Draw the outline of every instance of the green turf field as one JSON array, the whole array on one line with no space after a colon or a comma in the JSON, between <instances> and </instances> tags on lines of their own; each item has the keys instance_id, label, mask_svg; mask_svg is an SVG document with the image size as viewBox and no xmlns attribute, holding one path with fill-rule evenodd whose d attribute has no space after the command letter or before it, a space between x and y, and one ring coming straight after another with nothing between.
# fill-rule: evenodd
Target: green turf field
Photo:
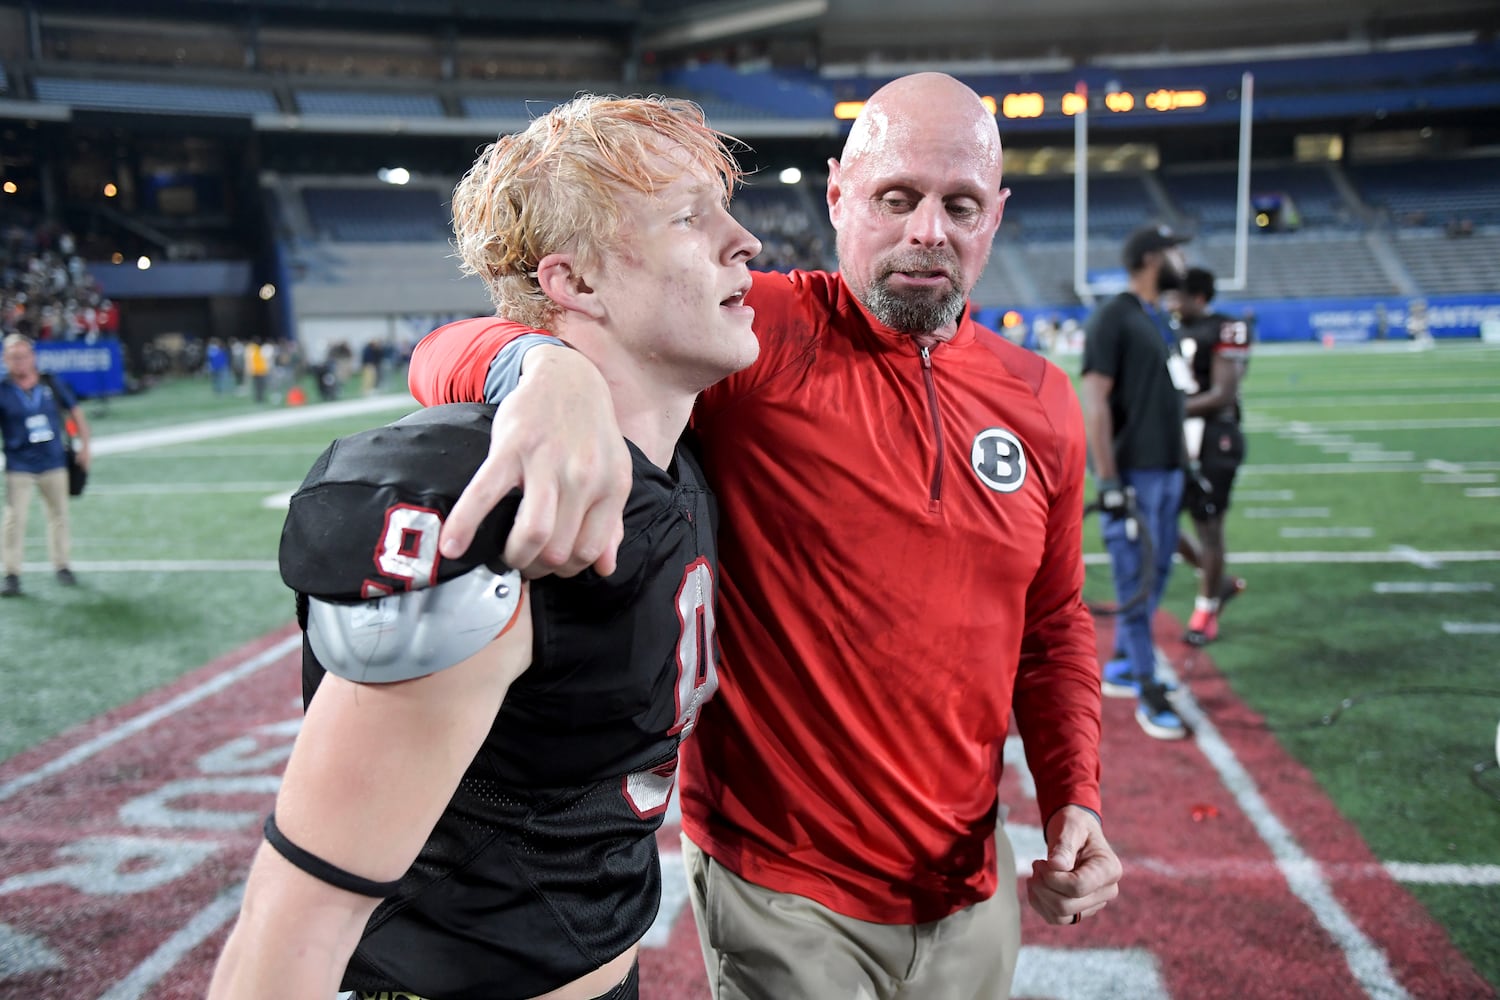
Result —
<instances>
[{"instance_id":1,"label":"green turf field","mask_svg":"<svg viewBox=\"0 0 1500 1000\"><path fill-rule=\"evenodd\" d=\"M1257 353L1245 388L1250 453L1227 525L1232 569L1250 581L1249 592L1229 607L1210 655L1290 752L1310 768L1383 861L1459 865L1447 881L1410 885L1485 977L1500 986L1500 788L1495 749L1500 697L1500 352L1469 341L1422 352L1339 348ZM330 438L395 417L411 403L393 393L384 412L350 416L316 403L301 409L312 421L200 440L103 452L111 436L263 411L245 398L215 399L206 380L183 380L127 398L85 404L101 445L87 495L73 505L74 561L82 585L64 590L47 573L42 509L33 507L23 599L0 602L0 760L290 622L291 602L274 568L285 498ZM1107 594L1107 570L1092 523L1088 533L1090 597ZM1191 608L1192 573L1178 569L1165 608L1184 620Z\"/></svg>"}]
</instances>

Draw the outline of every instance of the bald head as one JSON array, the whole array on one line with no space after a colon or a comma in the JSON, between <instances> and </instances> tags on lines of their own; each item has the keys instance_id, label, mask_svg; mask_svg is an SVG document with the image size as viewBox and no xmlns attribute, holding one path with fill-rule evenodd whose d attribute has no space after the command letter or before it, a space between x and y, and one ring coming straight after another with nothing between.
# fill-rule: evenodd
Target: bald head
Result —
<instances>
[{"instance_id":1,"label":"bald head","mask_svg":"<svg viewBox=\"0 0 1500 1000\"><path fill-rule=\"evenodd\" d=\"M855 295L882 324L928 343L952 337L970 291L987 263L1008 192L1001 189L1003 158L996 120L973 90L944 73L919 73L892 81L870 97L853 125L841 158L829 164L828 206L837 237L840 270Z\"/></svg>"},{"instance_id":2,"label":"bald head","mask_svg":"<svg viewBox=\"0 0 1500 1000\"><path fill-rule=\"evenodd\" d=\"M901 77L880 88L868 99L851 128L839 164L847 171L866 158L888 156L892 151L952 149L959 150L976 163L993 170L995 190L999 187L1002 164L1001 142L994 117L971 88L946 73L924 72Z\"/></svg>"}]
</instances>

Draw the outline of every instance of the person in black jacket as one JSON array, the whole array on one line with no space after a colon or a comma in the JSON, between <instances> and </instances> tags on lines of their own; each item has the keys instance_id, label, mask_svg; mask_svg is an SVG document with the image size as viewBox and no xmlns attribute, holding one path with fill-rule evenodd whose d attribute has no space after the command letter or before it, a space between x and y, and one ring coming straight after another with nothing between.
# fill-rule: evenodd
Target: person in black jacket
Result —
<instances>
[{"instance_id":1,"label":"person in black jacket","mask_svg":"<svg viewBox=\"0 0 1500 1000\"><path fill-rule=\"evenodd\" d=\"M1104 664L1103 693L1138 698L1136 719L1147 734L1159 739L1181 739L1188 729L1167 698L1166 688L1157 679L1150 623L1167 582L1176 545L1184 466L1183 395L1192 378L1160 300L1163 292L1180 287L1187 267L1180 245L1188 239L1164 226L1145 226L1132 233L1124 244L1123 257L1129 276L1129 288L1099 307L1086 323L1081 392L1104 537L1116 591L1123 605L1140 589L1147 573L1154 574L1148 600L1138 602L1118 620L1116 640L1126 656ZM1151 542L1152 564L1143 563L1142 529Z\"/></svg>"}]
</instances>

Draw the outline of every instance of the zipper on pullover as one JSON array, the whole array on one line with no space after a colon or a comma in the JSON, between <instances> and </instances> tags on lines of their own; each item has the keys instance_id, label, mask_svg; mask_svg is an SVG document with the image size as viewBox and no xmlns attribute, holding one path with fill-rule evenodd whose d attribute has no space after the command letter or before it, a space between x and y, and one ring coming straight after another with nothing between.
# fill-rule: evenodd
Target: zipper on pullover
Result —
<instances>
[{"instance_id":1,"label":"zipper on pullover","mask_svg":"<svg viewBox=\"0 0 1500 1000\"><path fill-rule=\"evenodd\" d=\"M922 345L919 350L928 399L930 415L936 444L935 462L930 484L930 511L935 511L941 500L945 447L938 406L938 402L931 361L930 348Z\"/></svg>"}]
</instances>

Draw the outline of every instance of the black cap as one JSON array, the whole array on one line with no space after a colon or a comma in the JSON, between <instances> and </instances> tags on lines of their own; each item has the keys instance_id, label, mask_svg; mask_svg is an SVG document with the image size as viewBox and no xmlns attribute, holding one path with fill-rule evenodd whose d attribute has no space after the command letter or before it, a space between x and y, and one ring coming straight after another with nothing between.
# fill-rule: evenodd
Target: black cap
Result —
<instances>
[{"instance_id":1,"label":"black cap","mask_svg":"<svg viewBox=\"0 0 1500 1000\"><path fill-rule=\"evenodd\" d=\"M1123 260L1127 268L1133 271L1140 268L1146 253L1165 249L1187 243L1193 238L1189 235L1180 234L1163 224L1154 224L1140 227L1131 233L1124 243Z\"/></svg>"},{"instance_id":2,"label":"black cap","mask_svg":"<svg viewBox=\"0 0 1500 1000\"><path fill-rule=\"evenodd\" d=\"M483 564L503 572L501 556L521 494L515 492L484 519L468 552L451 560L437 553L437 532L488 452L494 405L452 404L422 409L393 423L337 439L316 460L300 488L292 495L280 542L280 566L283 582L298 592L328 601L348 602L431 587L464 574Z\"/></svg>"}]
</instances>

